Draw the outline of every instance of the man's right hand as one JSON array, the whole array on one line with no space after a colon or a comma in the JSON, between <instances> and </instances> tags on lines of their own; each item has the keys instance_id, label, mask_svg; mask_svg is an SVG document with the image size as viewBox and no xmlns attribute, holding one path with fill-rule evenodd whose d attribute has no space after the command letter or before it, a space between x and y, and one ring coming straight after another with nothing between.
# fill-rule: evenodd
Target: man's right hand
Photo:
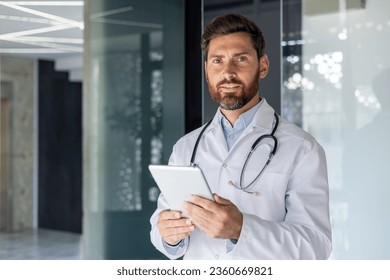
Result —
<instances>
[{"instance_id":1,"label":"man's right hand","mask_svg":"<svg viewBox=\"0 0 390 280\"><path fill-rule=\"evenodd\" d=\"M165 241L170 245L174 245L178 243L183 239L188 236L194 231L195 227L189 219L181 217L181 213L177 211L165 210L159 213L158 220L158 228L161 235Z\"/></svg>"}]
</instances>

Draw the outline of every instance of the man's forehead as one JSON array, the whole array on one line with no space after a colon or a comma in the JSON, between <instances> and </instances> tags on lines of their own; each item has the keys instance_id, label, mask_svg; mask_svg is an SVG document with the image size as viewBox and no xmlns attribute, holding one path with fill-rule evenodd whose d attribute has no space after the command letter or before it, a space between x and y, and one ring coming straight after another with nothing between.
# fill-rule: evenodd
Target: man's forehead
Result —
<instances>
[{"instance_id":1,"label":"man's forehead","mask_svg":"<svg viewBox=\"0 0 390 280\"><path fill-rule=\"evenodd\" d=\"M225 39L228 40L236 40L239 38L241 38L243 40L251 40L251 35L247 32L232 32L234 33L222 34L216 35L211 38L210 42L217 40Z\"/></svg>"},{"instance_id":2,"label":"man's forehead","mask_svg":"<svg viewBox=\"0 0 390 280\"><path fill-rule=\"evenodd\" d=\"M218 35L214 37L210 40L209 47L213 46L212 45L225 44L234 45L238 45L236 46L243 44L245 45L249 43L252 45L252 41L250 36L248 33L244 32L238 32L236 33L232 33L224 35Z\"/></svg>"},{"instance_id":3,"label":"man's forehead","mask_svg":"<svg viewBox=\"0 0 390 280\"><path fill-rule=\"evenodd\" d=\"M244 37L240 37L234 36L232 37L228 35L221 35L214 38L210 41L209 48L209 55L219 55L219 54L227 51L232 52L238 55L241 54L252 54L256 51L252 43L250 38L246 40Z\"/></svg>"}]
</instances>

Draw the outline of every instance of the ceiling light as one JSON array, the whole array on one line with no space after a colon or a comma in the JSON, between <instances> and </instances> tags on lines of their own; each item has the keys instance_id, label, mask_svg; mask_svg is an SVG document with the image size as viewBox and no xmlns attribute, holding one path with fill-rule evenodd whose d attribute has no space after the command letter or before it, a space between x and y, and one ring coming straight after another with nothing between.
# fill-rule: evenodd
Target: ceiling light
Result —
<instances>
[{"instance_id":1,"label":"ceiling light","mask_svg":"<svg viewBox=\"0 0 390 280\"><path fill-rule=\"evenodd\" d=\"M54 26L41 28L28 30L10 33L2 34L0 35L0 39L5 40L16 37L42 33L60 30L63 30L73 28L72 26L66 25L57 25L59 26Z\"/></svg>"},{"instance_id":2,"label":"ceiling light","mask_svg":"<svg viewBox=\"0 0 390 280\"><path fill-rule=\"evenodd\" d=\"M39 48L0 48L0 53L22 54L36 54L43 53L41 54L56 53L67 53L68 51L57 49Z\"/></svg>"},{"instance_id":3,"label":"ceiling light","mask_svg":"<svg viewBox=\"0 0 390 280\"><path fill-rule=\"evenodd\" d=\"M30 22L43 24L58 25L59 23L60 22L52 20L39 18L24 17L16 16L4 15L0 15L0 19L9 20L19 21L24 22Z\"/></svg>"},{"instance_id":4,"label":"ceiling light","mask_svg":"<svg viewBox=\"0 0 390 280\"><path fill-rule=\"evenodd\" d=\"M54 43L40 42L22 41L18 39L19 40L15 40L11 39L7 41L21 43L43 47L47 47L49 49L59 49L68 52L77 52L81 53L83 52L83 48L82 47L78 47L60 44Z\"/></svg>"},{"instance_id":5,"label":"ceiling light","mask_svg":"<svg viewBox=\"0 0 390 280\"><path fill-rule=\"evenodd\" d=\"M105 17L111 15L112 15L134 10L132 6L127 6L129 7L126 7L110 10L98 13L93 14L89 17L92 19L100 17Z\"/></svg>"},{"instance_id":6,"label":"ceiling light","mask_svg":"<svg viewBox=\"0 0 390 280\"><path fill-rule=\"evenodd\" d=\"M122 25L129 26L144 27L149 28L153 28L162 29L163 25L161 24L145 22L128 21L124 20L119 20L100 18L95 18L97 19L93 19L93 21L98 22L105 23Z\"/></svg>"},{"instance_id":7,"label":"ceiling light","mask_svg":"<svg viewBox=\"0 0 390 280\"><path fill-rule=\"evenodd\" d=\"M76 44L83 44L84 40L83 39L69 38L48 37L42 37L24 36L20 36L22 37L12 38L13 41L36 42L48 42L57 43Z\"/></svg>"},{"instance_id":8,"label":"ceiling light","mask_svg":"<svg viewBox=\"0 0 390 280\"><path fill-rule=\"evenodd\" d=\"M81 22L76 21L72 20L62 17L47 13L28 8L22 7L15 4L13 4L9 2L0 1L0 5L1 5L18 10L35 15L50 19L76 27L83 28L83 23Z\"/></svg>"},{"instance_id":9,"label":"ceiling light","mask_svg":"<svg viewBox=\"0 0 390 280\"><path fill-rule=\"evenodd\" d=\"M24 6L82 6L84 5L84 1L7 1L7 3ZM0 5L2 1L0 1Z\"/></svg>"}]
</instances>

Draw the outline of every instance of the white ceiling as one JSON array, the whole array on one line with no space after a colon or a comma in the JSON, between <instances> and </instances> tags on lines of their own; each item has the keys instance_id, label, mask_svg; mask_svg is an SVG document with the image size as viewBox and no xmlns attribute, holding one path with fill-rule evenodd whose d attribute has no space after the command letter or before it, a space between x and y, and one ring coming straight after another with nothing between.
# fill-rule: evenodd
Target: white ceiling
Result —
<instances>
[{"instance_id":1,"label":"white ceiling","mask_svg":"<svg viewBox=\"0 0 390 280\"><path fill-rule=\"evenodd\" d=\"M78 74L73 76L79 75L82 67L83 37L83 1L58 0L56 1L19 1L5 0L0 2L0 55L29 57L30 58L39 59L60 60L62 65L67 61L75 63L73 66L69 63L65 63L69 69L58 69L61 70L73 70L70 68L76 68ZM62 68L58 64L58 68Z\"/></svg>"}]
</instances>

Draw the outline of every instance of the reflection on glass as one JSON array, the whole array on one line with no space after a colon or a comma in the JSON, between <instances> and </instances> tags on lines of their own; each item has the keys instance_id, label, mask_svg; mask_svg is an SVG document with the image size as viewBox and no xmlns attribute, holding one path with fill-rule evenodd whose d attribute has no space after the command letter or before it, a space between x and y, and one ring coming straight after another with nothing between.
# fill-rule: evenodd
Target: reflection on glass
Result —
<instances>
[{"instance_id":1,"label":"reflection on glass","mask_svg":"<svg viewBox=\"0 0 390 280\"><path fill-rule=\"evenodd\" d=\"M380 109L373 119L348 137L344 146L343 157L344 186L348 197L349 206L348 229L348 257L363 259L388 259L390 255L389 251L390 247L388 239L390 232L390 221L388 217L390 213L390 206L388 202L390 195L390 179L389 174L390 144L390 92L388 85L390 78L390 68L382 72L373 79L369 97L358 101L358 106L370 107L372 111L378 111L376 104L380 104Z\"/></svg>"},{"instance_id":2,"label":"reflection on glass","mask_svg":"<svg viewBox=\"0 0 390 280\"><path fill-rule=\"evenodd\" d=\"M282 44L283 48L297 47L283 57L283 115L301 126L315 136L325 149L328 161L331 215L333 228L333 248L332 259L390 259L390 224L387 217L390 213L390 204L386 201L389 196L389 178L387 174L390 166L390 151L388 146L390 135L389 99L390 93L386 84L390 80L388 52L388 46L390 42L390 23L388 17L390 9L390 2L384 0L362 1L340 1L336 6L323 4L319 1L302 0L302 30L294 30L302 37L294 40L286 38Z\"/></svg>"},{"instance_id":3,"label":"reflection on glass","mask_svg":"<svg viewBox=\"0 0 390 280\"><path fill-rule=\"evenodd\" d=\"M140 154L142 142L140 132L141 134L142 121L140 83L141 59L137 50L126 54L110 55L103 66L110 70L105 72L105 81L110 89L110 97L106 101L104 116L107 122L107 136L106 143L110 145L105 157L109 159L110 164L106 168L106 178L108 190L106 191L107 210L114 211L119 210L136 211L140 211L142 207L140 188L141 156Z\"/></svg>"}]
</instances>

